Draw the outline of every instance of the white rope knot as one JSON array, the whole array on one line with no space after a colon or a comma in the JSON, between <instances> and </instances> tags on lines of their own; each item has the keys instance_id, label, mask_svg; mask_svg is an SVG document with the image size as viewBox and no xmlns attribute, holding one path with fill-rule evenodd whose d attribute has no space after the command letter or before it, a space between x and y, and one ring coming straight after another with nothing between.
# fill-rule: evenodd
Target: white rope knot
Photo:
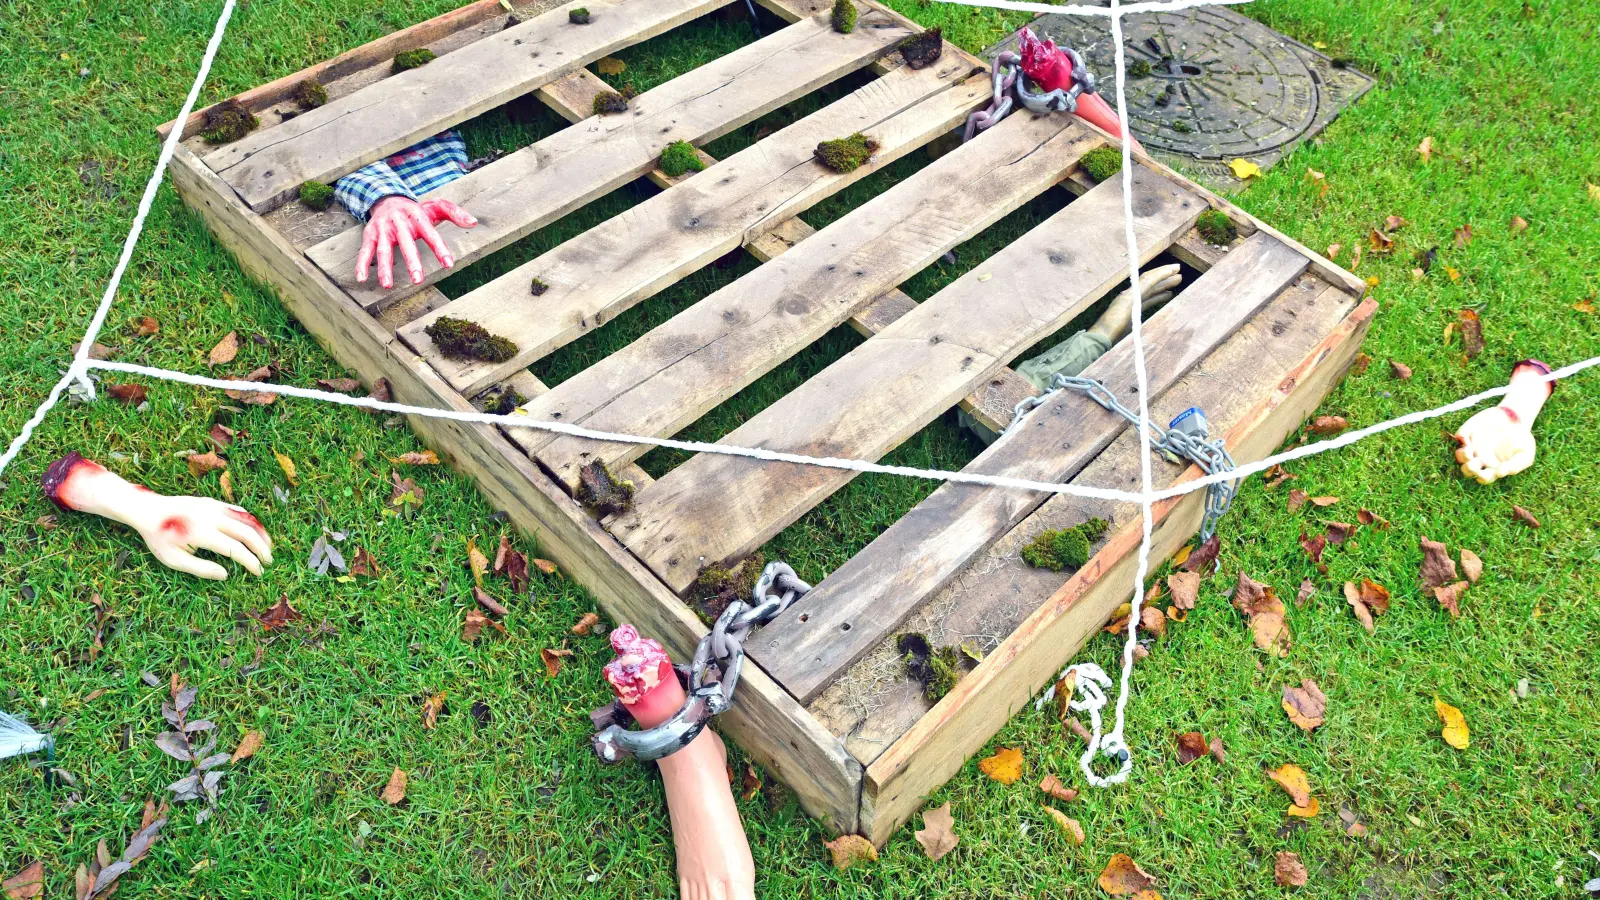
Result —
<instances>
[{"instance_id":1,"label":"white rope knot","mask_svg":"<svg viewBox=\"0 0 1600 900\"><path fill-rule=\"evenodd\" d=\"M1068 709L1077 712L1088 712L1091 722L1091 741L1080 759L1080 768L1089 783L1097 787L1104 787L1125 782L1131 772L1131 755L1118 729L1102 735L1102 711L1107 704L1106 690L1112 686L1112 679L1101 667L1093 663L1080 663L1069 667L1061 676L1075 675L1075 698L1067 701ZM1119 770L1108 776L1101 777L1091 768L1096 756L1103 755L1118 762Z\"/></svg>"}]
</instances>

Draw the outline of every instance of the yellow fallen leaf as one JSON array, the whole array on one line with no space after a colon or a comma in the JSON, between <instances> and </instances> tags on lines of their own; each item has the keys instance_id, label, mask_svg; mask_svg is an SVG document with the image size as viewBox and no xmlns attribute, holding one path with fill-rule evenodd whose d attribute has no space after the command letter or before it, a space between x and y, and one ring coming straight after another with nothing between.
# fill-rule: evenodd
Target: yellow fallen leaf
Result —
<instances>
[{"instance_id":1,"label":"yellow fallen leaf","mask_svg":"<svg viewBox=\"0 0 1600 900\"><path fill-rule=\"evenodd\" d=\"M1433 151L1433 138L1429 136L1423 139L1416 149L1416 151L1425 163L1431 161L1431 155Z\"/></svg>"},{"instance_id":2,"label":"yellow fallen leaf","mask_svg":"<svg viewBox=\"0 0 1600 900\"><path fill-rule=\"evenodd\" d=\"M1316 816L1319 811L1319 804L1317 798L1311 796L1309 804L1305 806L1292 805L1286 809L1287 815L1294 817L1311 818Z\"/></svg>"},{"instance_id":3,"label":"yellow fallen leaf","mask_svg":"<svg viewBox=\"0 0 1600 900\"><path fill-rule=\"evenodd\" d=\"M274 455L277 461L291 486L298 486L296 465L291 458L274 450Z\"/></svg>"},{"instance_id":4,"label":"yellow fallen leaf","mask_svg":"<svg viewBox=\"0 0 1600 900\"><path fill-rule=\"evenodd\" d=\"M1079 822L1060 811L1045 804L1043 808L1052 818L1071 843L1075 846L1081 846L1086 838L1085 832Z\"/></svg>"},{"instance_id":5,"label":"yellow fallen leaf","mask_svg":"<svg viewBox=\"0 0 1600 900\"><path fill-rule=\"evenodd\" d=\"M1182 566L1188 559L1194 548L1194 544L1187 544L1174 554L1170 561L1174 568Z\"/></svg>"},{"instance_id":6,"label":"yellow fallen leaf","mask_svg":"<svg viewBox=\"0 0 1600 900\"><path fill-rule=\"evenodd\" d=\"M236 764L253 756L260 750L264 743L264 735L259 731L250 731L242 739L230 758L230 764Z\"/></svg>"},{"instance_id":7,"label":"yellow fallen leaf","mask_svg":"<svg viewBox=\"0 0 1600 900\"><path fill-rule=\"evenodd\" d=\"M979 762L979 770L991 779L1007 785L1015 783L1022 775L1023 756L1020 748L1001 748L996 754Z\"/></svg>"},{"instance_id":8,"label":"yellow fallen leaf","mask_svg":"<svg viewBox=\"0 0 1600 900\"><path fill-rule=\"evenodd\" d=\"M1277 783L1290 795L1296 806L1305 807L1311 805L1314 801L1310 794L1308 777L1303 769L1293 764L1285 764L1277 769L1268 771L1268 776Z\"/></svg>"},{"instance_id":9,"label":"yellow fallen leaf","mask_svg":"<svg viewBox=\"0 0 1600 900\"><path fill-rule=\"evenodd\" d=\"M1109 895L1120 896L1131 894L1138 900L1154 893L1151 887L1155 880L1127 855L1122 853L1113 854L1097 881L1099 887Z\"/></svg>"},{"instance_id":10,"label":"yellow fallen leaf","mask_svg":"<svg viewBox=\"0 0 1600 900\"><path fill-rule=\"evenodd\" d=\"M626 71L626 65L624 61L613 57L606 57L597 61L595 65L596 70L599 74L608 76L619 75Z\"/></svg>"},{"instance_id":11,"label":"yellow fallen leaf","mask_svg":"<svg viewBox=\"0 0 1600 900\"><path fill-rule=\"evenodd\" d=\"M833 863L836 869L843 870L857 863L873 861L878 860L878 854L872 843L862 836L853 834L845 834L832 841L824 841L824 846L831 851Z\"/></svg>"},{"instance_id":12,"label":"yellow fallen leaf","mask_svg":"<svg viewBox=\"0 0 1600 900\"><path fill-rule=\"evenodd\" d=\"M1236 158L1228 163L1229 167L1237 178L1244 180L1262 177L1262 171L1259 165L1251 161L1240 158Z\"/></svg>"},{"instance_id":13,"label":"yellow fallen leaf","mask_svg":"<svg viewBox=\"0 0 1600 900\"><path fill-rule=\"evenodd\" d=\"M1443 723L1441 734L1446 743L1458 750L1466 750L1470 745L1470 732L1464 716L1460 709L1442 701L1436 695L1435 700L1436 711Z\"/></svg>"},{"instance_id":14,"label":"yellow fallen leaf","mask_svg":"<svg viewBox=\"0 0 1600 900\"><path fill-rule=\"evenodd\" d=\"M489 567L489 561L486 555L476 546L475 539L469 539L467 547L469 560L469 569L475 584L481 589L483 582L483 578Z\"/></svg>"},{"instance_id":15,"label":"yellow fallen leaf","mask_svg":"<svg viewBox=\"0 0 1600 900\"><path fill-rule=\"evenodd\" d=\"M236 501L233 488L233 481L231 471L224 470L219 481L219 487L224 499L231 503Z\"/></svg>"},{"instance_id":16,"label":"yellow fallen leaf","mask_svg":"<svg viewBox=\"0 0 1600 900\"><path fill-rule=\"evenodd\" d=\"M1323 50L1327 49L1327 44L1323 42L1319 41L1313 41L1313 47L1318 50Z\"/></svg>"},{"instance_id":17,"label":"yellow fallen leaf","mask_svg":"<svg viewBox=\"0 0 1600 900\"><path fill-rule=\"evenodd\" d=\"M1450 266L1445 266L1445 272L1452 282L1457 282L1462 277L1460 271Z\"/></svg>"}]
</instances>

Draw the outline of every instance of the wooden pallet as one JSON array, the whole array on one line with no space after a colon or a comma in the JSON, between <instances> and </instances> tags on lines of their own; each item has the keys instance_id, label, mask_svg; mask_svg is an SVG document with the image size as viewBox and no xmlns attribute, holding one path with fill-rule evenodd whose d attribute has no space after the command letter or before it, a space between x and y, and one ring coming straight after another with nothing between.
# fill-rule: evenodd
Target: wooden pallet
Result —
<instances>
[{"instance_id":1,"label":"wooden pallet","mask_svg":"<svg viewBox=\"0 0 1600 900\"><path fill-rule=\"evenodd\" d=\"M789 25L634 98L627 114L592 117L592 97L607 86L583 66L725 5L730 0L593 0L527 3L510 22L499 0L478 1L237 97L264 120L261 130L219 149L199 142L200 114L187 121L173 168L176 188L252 275L267 283L335 358L405 403L467 411L483 390L508 383L527 395L530 416L637 434L673 435L844 322L869 338L722 440L816 455L879 458L957 405L998 431L1033 388L1006 366L1126 280L1120 179L1096 186L1077 161L1110 138L1070 116L1014 115L817 231L798 217L821 200L957 128L990 94L980 61L953 48L923 71L903 66L895 47L918 26L867 0L852 35L831 30L824 0L761 0ZM879 844L1064 665L1129 592L1139 533L1137 509L1065 497L943 485L748 643L751 658L734 709L717 723L836 831L863 833ZM654 481L634 464L642 448L418 417L411 426L598 598L604 610L687 655L706 629L680 596L705 566L745 556L847 484L849 472L700 454ZM1319 402L1351 362L1375 310L1361 281L1184 178L1141 156L1135 175L1135 226L1146 261L1174 257L1201 275L1145 327L1154 413L1160 418L1199 404L1240 462L1270 453ZM382 292L350 278L360 228L338 209L316 214L286 200L305 179L327 180L530 92L573 124L436 192L466 205L482 223L468 232L441 225L465 267L630 181L646 176L664 189L640 204L468 293L450 299L431 285L440 274L427 252L428 283ZM1078 394L1059 394L969 464L967 471L1135 489L1138 450L1125 424ZM526 367L740 246L764 263L593 366L548 390ZM870 67L876 78L737 154L676 180L654 168L662 146L678 139L701 145L851 72ZM999 219L1057 185L1076 199L921 304L896 286ZM897 661L892 638L904 628L924 632L937 646L977 638L986 658L937 704L928 703ZM1090 563L1069 576L1023 566L1016 551L1037 532L1098 516L1112 524ZM469 318L518 343L519 353L503 365L443 358L423 331L439 315ZM628 473L640 488L631 510L599 522L571 497L579 467L597 458ZM880 144L875 161L852 174L836 174L810 160L816 142L861 131ZM1198 527L1200 494L1157 506L1156 558L1172 553ZM1132 397L1133 359L1124 341L1087 372ZM1208 206L1227 213L1242 235L1230 247L1207 246L1193 226ZM318 77L332 97L325 107L290 117L293 85ZM440 58L403 74L389 72L394 53L426 45ZM1198 476L1158 463L1162 486ZM569 24L568 8L588 7L592 24ZM537 298L528 289L534 276L550 287Z\"/></svg>"}]
</instances>

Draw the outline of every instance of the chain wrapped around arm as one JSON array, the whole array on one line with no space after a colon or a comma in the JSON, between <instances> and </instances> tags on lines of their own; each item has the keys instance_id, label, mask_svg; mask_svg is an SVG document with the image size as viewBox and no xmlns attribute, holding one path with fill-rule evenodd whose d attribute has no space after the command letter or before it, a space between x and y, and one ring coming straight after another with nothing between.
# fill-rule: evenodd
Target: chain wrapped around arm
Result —
<instances>
[{"instance_id":1,"label":"chain wrapped around arm","mask_svg":"<svg viewBox=\"0 0 1600 900\"><path fill-rule=\"evenodd\" d=\"M799 579L793 569L782 561L767 564L756 584L750 601L732 600L698 645L689 667L676 669L688 693L684 704L670 719L651 729L629 730L632 719L620 703L612 703L591 715L598 730L591 741L598 757L607 764L630 758L644 761L657 760L681 749L694 740L714 716L730 708L744 662L743 642L752 628L769 623L812 589L810 585ZM715 679L707 681L714 669Z\"/></svg>"}]
</instances>

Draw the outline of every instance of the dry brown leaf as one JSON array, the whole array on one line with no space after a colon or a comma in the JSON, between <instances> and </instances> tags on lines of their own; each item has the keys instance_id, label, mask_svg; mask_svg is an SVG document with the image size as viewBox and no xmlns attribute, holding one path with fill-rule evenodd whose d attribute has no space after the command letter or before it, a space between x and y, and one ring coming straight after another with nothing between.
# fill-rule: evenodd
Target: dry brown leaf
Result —
<instances>
[{"instance_id":1,"label":"dry brown leaf","mask_svg":"<svg viewBox=\"0 0 1600 900\"><path fill-rule=\"evenodd\" d=\"M745 769L741 781L741 799L747 802L758 796L763 786L760 775L752 763L746 760Z\"/></svg>"},{"instance_id":2,"label":"dry brown leaf","mask_svg":"<svg viewBox=\"0 0 1600 900\"><path fill-rule=\"evenodd\" d=\"M1127 854L1117 853L1111 857L1097 881L1100 889L1113 896L1121 896L1144 891L1154 885L1155 879L1143 870Z\"/></svg>"},{"instance_id":3,"label":"dry brown leaf","mask_svg":"<svg viewBox=\"0 0 1600 900\"><path fill-rule=\"evenodd\" d=\"M437 725L437 719L443 709L447 692L441 691L426 698L422 705L422 723L425 730L434 730Z\"/></svg>"},{"instance_id":4,"label":"dry brown leaf","mask_svg":"<svg viewBox=\"0 0 1600 900\"><path fill-rule=\"evenodd\" d=\"M1441 735L1447 744L1458 750L1466 750L1470 744L1470 731L1463 714L1460 709L1442 701L1436 695L1435 700L1436 711L1443 724Z\"/></svg>"},{"instance_id":5,"label":"dry brown leaf","mask_svg":"<svg viewBox=\"0 0 1600 900\"><path fill-rule=\"evenodd\" d=\"M158 320L150 316L143 316L132 319L131 325L137 337L148 337L159 333L160 328Z\"/></svg>"},{"instance_id":6,"label":"dry brown leaf","mask_svg":"<svg viewBox=\"0 0 1600 900\"><path fill-rule=\"evenodd\" d=\"M1202 733L1197 731L1192 731L1176 735L1176 741L1178 749L1178 759L1181 765L1187 765L1208 754L1209 746Z\"/></svg>"},{"instance_id":7,"label":"dry brown leaf","mask_svg":"<svg viewBox=\"0 0 1600 900\"><path fill-rule=\"evenodd\" d=\"M231 331L226 335L208 352L208 365L213 366L222 365L233 361L237 355L239 348L239 339L236 331Z\"/></svg>"},{"instance_id":8,"label":"dry brown leaf","mask_svg":"<svg viewBox=\"0 0 1600 900\"><path fill-rule=\"evenodd\" d=\"M1520 506L1513 505L1511 515L1512 519L1532 528L1537 529L1541 527L1539 520L1528 510Z\"/></svg>"},{"instance_id":9,"label":"dry brown leaf","mask_svg":"<svg viewBox=\"0 0 1600 900\"><path fill-rule=\"evenodd\" d=\"M533 565L543 573L547 575L557 574L558 569L557 565L548 559L536 558L532 560Z\"/></svg>"},{"instance_id":10,"label":"dry brown leaf","mask_svg":"<svg viewBox=\"0 0 1600 900\"><path fill-rule=\"evenodd\" d=\"M129 383L111 384L106 386L105 391L111 398L129 406L137 407L145 403L148 398L148 390L144 385Z\"/></svg>"},{"instance_id":11,"label":"dry brown leaf","mask_svg":"<svg viewBox=\"0 0 1600 900\"><path fill-rule=\"evenodd\" d=\"M494 597L481 587L473 585L472 592L475 602L487 612L494 615L504 617L509 615L509 610Z\"/></svg>"},{"instance_id":12,"label":"dry brown leaf","mask_svg":"<svg viewBox=\"0 0 1600 900\"><path fill-rule=\"evenodd\" d=\"M1336 243L1328 246L1328 247L1325 253L1326 258L1331 261L1336 261L1339 254L1343 248L1341 244Z\"/></svg>"},{"instance_id":13,"label":"dry brown leaf","mask_svg":"<svg viewBox=\"0 0 1600 900\"><path fill-rule=\"evenodd\" d=\"M1314 505L1320 508L1325 508L1336 504L1340 502L1341 498L1337 496L1331 496L1325 495L1310 498L1310 502Z\"/></svg>"},{"instance_id":14,"label":"dry brown leaf","mask_svg":"<svg viewBox=\"0 0 1600 900\"><path fill-rule=\"evenodd\" d=\"M991 779L1006 785L1013 784L1022 777L1023 755L1020 748L1002 748L992 756L979 761L979 770Z\"/></svg>"},{"instance_id":15,"label":"dry brown leaf","mask_svg":"<svg viewBox=\"0 0 1600 900\"><path fill-rule=\"evenodd\" d=\"M1318 191L1319 197L1326 197L1329 192L1330 187L1326 180L1325 173L1319 172L1307 166L1306 174L1306 178Z\"/></svg>"},{"instance_id":16,"label":"dry brown leaf","mask_svg":"<svg viewBox=\"0 0 1600 900\"><path fill-rule=\"evenodd\" d=\"M475 539L469 538L467 547L469 566L469 570L475 584L481 588L484 576L489 570L489 559L476 546Z\"/></svg>"},{"instance_id":17,"label":"dry brown leaf","mask_svg":"<svg viewBox=\"0 0 1600 900\"><path fill-rule=\"evenodd\" d=\"M585 636L589 634L600 621L600 618L595 612L587 612L572 626L571 632L576 635Z\"/></svg>"},{"instance_id":18,"label":"dry brown leaf","mask_svg":"<svg viewBox=\"0 0 1600 900\"><path fill-rule=\"evenodd\" d=\"M1336 434L1350 427L1346 417L1325 415L1315 417L1307 428L1308 433L1321 436Z\"/></svg>"},{"instance_id":19,"label":"dry brown leaf","mask_svg":"<svg viewBox=\"0 0 1600 900\"><path fill-rule=\"evenodd\" d=\"M1077 820L1054 808L1044 804L1042 807L1072 844L1080 847L1086 839L1086 835L1081 825Z\"/></svg>"},{"instance_id":20,"label":"dry brown leaf","mask_svg":"<svg viewBox=\"0 0 1600 900\"><path fill-rule=\"evenodd\" d=\"M1573 310L1587 314L1594 314L1597 310L1594 301L1595 297L1591 296L1573 305Z\"/></svg>"},{"instance_id":21,"label":"dry brown leaf","mask_svg":"<svg viewBox=\"0 0 1600 900\"><path fill-rule=\"evenodd\" d=\"M1313 598L1316 592L1316 586L1308 577L1302 581L1297 594L1295 602L1297 608L1302 607Z\"/></svg>"},{"instance_id":22,"label":"dry brown leaf","mask_svg":"<svg viewBox=\"0 0 1600 900\"><path fill-rule=\"evenodd\" d=\"M1470 223L1454 228L1454 245L1456 249L1462 249L1469 245L1473 237L1472 229Z\"/></svg>"},{"instance_id":23,"label":"dry brown leaf","mask_svg":"<svg viewBox=\"0 0 1600 900\"><path fill-rule=\"evenodd\" d=\"M420 451L410 451L395 457L390 458L390 463L420 466L430 466L439 465L440 461L436 453L430 449Z\"/></svg>"},{"instance_id":24,"label":"dry brown leaf","mask_svg":"<svg viewBox=\"0 0 1600 900\"><path fill-rule=\"evenodd\" d=\"M1199 573L1182 571L1170 573L1167 579L1167 583L1172 595L1173 603L1177 608L1187 610L1194 609L1197 601L1201 578Z\"/></svg>"},{"instance_id":25,"label":"dry brown leaf","mask_svg":"<svg viewBox=\"0 0 1600 900\"><path fill-rule=\"evenodd\" d=\"M1185 571L1204 574L1210 572L1215 565L1220 552L1220 536L1214 535L1190 554L1181 567Z\"/></svg>"},{"instance_id":26,"label":"dry brown leaf","mask_svg":"<svg viewBox=\"0 0 1600 900\"><path fill-rule=\"evenodd\" d=\"M1303 679L1300 687L1284 686L1283 691L1282 706L1292 723L1308 733L1323 724L1327 699L1313 679Z\"/></svg>"},{"instance_id":27,"label":"dry brown leaf","mask_svg":"<svg viewBox=\"0 0 1600 900\"><path fill-rule=\"evenodd\" d=\"M201 454L195 454L188 457L186 461L192 476L199 478L213 471L227 468L227 462L214 451Z\"/></svg>"},{"instance_id":28,"label":"dry brown leaf","mask_svg":"<svg viewBox=\"0 0 1600 900\"><path fill-rule=\"evenodd\" d=\"M567 649L558 649L546 648L540 650L540 656L545 666L548 677L556 677L561 671L564 659L573 655L574 651Z\"/></svg>"},{"instance_id":29,"label":"dry brown leaf","mask_svg":"<svg viewBox=\"0 0 1600 900\"><path fill-rule=\"evenodd\" d=\"M1226 752L1223 741L1220 736L1214 736L1209 743L1208 748L1209 753L1218 764L1222 764L1226 762Z\"/></svg>"},{"instance_id":30,"label":"dry brown leaf","mask_svg":"<svg viewBox=\"0 0 1600 900\"><path fill-rule=\"evenodd\" d=\"M1378 515L1363 507L1358 510L1357 517L1358 523L1365 526L1374 527L1380 530L1387 530L1391 523L1386 519Z\"/></svg>"},{"instance_id":31,"label":"dry brown leaf","mask_svg":"<svg viewBox=\"0 0 1600 900\"><path fill-rule=\"evenodd\" d=\"M1256 646L1270 655L1280 657L1286 656L1290 647L1290 634L1286 616L1286 608L1272 587L1255 581L1241 570L1238 584L1233 597L1234 606L1248 616L1250 628Z\"/></svg>"},{"instance_id":32,"label":"dry brown leaf","mask_svg":"<svg viewBox=\"0 0 1600 900\"><path fill-rule=\"evenodd\" d=\"M230 764L236 764L252 757L264 746L264 734L259 731L251 731L246 733L233 753L230 758Z\"/></svg>"},{"instance_id":33,"label":"dry brown leaf","mask_svg":"<svg viewBox=\"0 0 1600 900\"><path fill-rule=\"evenodd\" d=\"M223 451L229 448L237 436L237 431L220 423L214 423L209 431L207 436L209 441L217 451Z\"/></svg>"},{"instance_id":34,"label":"dry brown leaf","mask_svg":"<svg viewBox=\"0 0 1600 900\"><path fill-rule=\"evenodd\" d=\"M1433 140L1431 136L1427 136L1421 142L1416 149L1416 151L1425 163L1431 161L1431 157L1433 150Z\"/></svg>"},{"instance_id":35,"label":"dry brown leaf","mask_svg":"<svg viewBox=\"0 0 1600 900\"><path fill-rule=\"evenodd\" d=\"M373 577L381 572L381 568L367 549L363 547L356 547L347 573L353 577Z\"/></svg>"},{"instance_id":36,"label":"dry brown leaf","mask_svg":"<svg viewBox=\"0 0 1600 900\"><path fill-rule=\"evenodd\" d=\"M824 841L824 845L831 853L834 867L839 870L844 870L857 863L874 862L878 860L878 853L870 841L860 835L845 834L832 841Z\"/></svg>"},{"instance_id":37,"label":"dry brown leaf","mask_svg":"<svg viewBox=\"0 0 1600 900\"><path fill-rule=\"evenodd\" d=\"M36 860L0 884L0 890L3 890L8 900L31 900L40 896L44 888L44 868L42 860Z\"/></svg>"},{"instance_id":38,"label":"dry brown leaf","mask_svg":"<svg viewBox=\"0 0 1600 900\"><path fill-rule=\"evenodd\" d=\"M492 569L493 573L497 576L505 577L510 583L513 593L519 596L526 594L531 584L526 557L514 548L508 536L502 534L497 550Z\"/></svg>"},{"instance_id":39,"label":"dry brown leaf","mask_svg":"<svg viewBox=\"0 0 1600 900\"><path fill-rule=\"evenodd\" d=\"M248 613L251 617L257 620L265 631L286 628L303 618L302 614L293 609L287 598L287 594L282 594L278 602L267 610L261 613Z\"/></svg>"},{"instance_id":40,"label":"dry brown leaf","mask_svg":"<svg viewBox=\"0 0 1600 900\"><path fill-rule=\"evenodd\" d=\"M1456 565L1444 544L1424 538L1420 541L1423 554L1420 575L1424 586L1431 588L1442 586L1457 580Z\"/></svg>"},{"instance_id":41,"label":"dry brown leaf","mask_svg":"<svg viewBox=\"0 0 1600 900\"><path fill-rule=\"evenodd\" d=\"M1473 359L1485 348L1481 321L1478 315L1474 310L1464 309L1458 311L1458 317L1457 324L1462 336L1464 353L1467 359ZM1460 273L1452 274L1452 280L1458 280Z\"/></svg>"},{"instance_id":42,"label":"dry brown leaf","mask_svg":"<svg viewBox=\"0 0 1600 900\"><path fill-rule=\"evenodd\" d=\"M462 639L469 643L475 642L481 634L484 627L492 627L502 633L506 633L505 625L491 619L476 609L469 609L466 613L463 628Z\"/></svg>"},{"instance_id":43,"label":"dry brown leaf","mask_svg":"<svg viewBox=\"0 0 1600 900\"><path fill-rule=\"evenodd\" d=\"M407 788L407 774L398 767L393 770L392 775L381 793L381 799L388 805L393 806L397 805L405 800Z\"/></svg>"},{"instance_id":44,"label":"dry brown leaf","mask_svg":"<svg viewBox=\"0 0 1600 900\"><path fill-rule=\"evenodd\" d=\"M1274 868L1275 880L1278 885L1286 887L1301 887L1307 884L1308 878L1307 870L1296 853L1285 851L1281 851L1276 854Z\"/></svg>"},{"instance_id":45,"label":"dry brown leaf","mask_svg":"<svg viewBox=\"0 0 1600 900\"><path fill-rule=\"evenodd\" d=\"M1325 524L1325 534L1329 543L1336 546L1341 545L1354 533L1356 526L1349 523L1330 521Z\"/></svg>"},{"instance_id":46,"label":"dry brown leaf","mask_svg":"<svg viewBox=\"0 0 1600 900\"><path fill-rule=\"evenodd\" d=\"M1367 827L1360 821L1356 813L1347 807L1341 807L1339 814L1342 829L1348 836L1356 838L1366 837L1368 831Z\"/></svg>"},{"instance_id":47,"label":"dry brown leaf","mask_svg":"<svg viewBox=\"0 0 1600 900\"><path fill-rule=\"evenodd\" d=\"M1287 656L1291 645L1289 626L1284 611L1263 613L1250 617L1250 627L1255 645L1269 655L1282 658Z\"/></svg>"},{"instance_id":48,"label":"dry brown leaf","mask_svg":"<svg viewBox=\"0 0 1600 900\"><path fill-rule=\"evenodd\" d=\"M1459 551L1461 569L1467 580L1472 583L1477 583L1481 577L1483 569L1483 562L1479 556L1470 550L1464 548Z\"/></svg>"},{"instance_id":49,"label":"dry brown leaf","mask_svg":"<svg viewBox=\"0 0 1600 900\"><path fill-rule=\"evenodd\" d=\"M1269 777L1280 785L1290 796L1295 806L1305 808L1310 806L1313 801L1310 793L1309 780L1303 769L1293 764L1287 764L1268 772Z\"/></svg>"},{"instance_id":50,"label":"dry brown leaf","mask_svg":"<svg viewBox=\"0 0 1600 900\"><path fill-rule=\"evenodd\" d=\"M1363 247L1359 240L1353 245L1352 259L1349 271L1354 272L1360 267L1363 257Z\"/></svg>"},{"instance_id":51,"label":"dry brown leaf","mask_svg":"<svg viewBox=\"0 0 1600 900\"><path fill-rule=\"evenodd\" d=\"M1591 200L1600 201L1600 186L1586 181L1586 190Z\"/></svg>"},{"instance_id":52,"label":"dry brown leaf","mask_svg":"<svg viewBox=\"0 0 1600 900\"><path fill-rule=\"evenodd\" d=\"M1411 378L1413 374L1413 370L1409 367L1390 358L1389 362L1393 377L1399 380L1407 380Z\"/></svg>"},{"instance_id":53,"label":"dry brown leaf","mask_svg":"<svg viewBox=\"0 0 1600 900\"><path fill-rule=\"evenodd\" d=\"M350 393L359 389L362 385L357 379L345 377L328 379L317 379L316 384L324 390L341 393Z\"/></svg>"},{"instance_id":54,"label":"dry brown leaf","mask_svg":"<svg viewBox=\"0 0 1600 900\"><path fill-rule=\"evenodd\" d=\"M251 405L265 406L274 403L277 397L275 393L251 391L229 390L222 392L230 398ZM263 366L249 372L242 380L250 382L263 382L271 376L272 370L270 366Z\"/></svg>"},{"instance_id":55,"label":"dry brown leaf","mask_svg":"<svg viewBox=\"0 0 1600 900\"><path fill-rule=\"evenodd\" d=\"M1066 787L1054 773L1047 773L1038 786L1040 790L1064 802L1073 802L1079 797L1079 790Z\"/></svg>"},{"instance_id":56,"label":"dry brown leaf","mask_svg":"<svg viewBox=\"0 0 1600 900\"><path fill-rule=\"evenodd\" d=\"M1158 608L1152 605L1142 605L1140 613L1140 628L1145 632L1160 637L1164 637L1166 633L1166 618L1164 613Z\"/></svg>"},{"instance_id":57,"label":"dry brown leaf","mask_svg":"<svg viewBox=\"0 0 1600 900\"><path fill-rule=\"evenodd\" d=\"M914 837L922 846L929 860L937 861L954 849L960 842L953 829L953 816L950 810L950 803L946 802L941 807L924 811L923 818L924 829L914 832Z\"/></svg>"},{"instance_id":58,"label":"dry brown leaf","mask_svg":"<svg viewBox=\"0 0 1600 900\"><path fill-rule=\"evenodd\" d=\"M1432 588L1435 597L1443 608L1447 610L1454 619L1460 616L1459 604L1461 596L1465 593L1469 585L1468 581L1459 581L1449 585Z\"/></svg>"},{"instance_id":59,"label":"dry brown leaf","mask_svg":"<svg viewBox=\"0 0 1600 900\"><path fill-rule=\"evenodd\" d=\"M1288 511L1292 513L1298 511L1310 499L1308 494L1304 491L1297 488L1291 490L1288 495L1287 504Z\"/></svg>"},{"instance_id":60,"label":"dry brown leaf","mask_svg":"<svg viewBox=\"0 0 1600 900\"><path fill-rule=\"evenodd\" d=\"M1381 255L1387 255L1392 253L1394 249L1394 239L1389 235L1378 229L1372 229L1368 237L1369 244L1373 253Z\"/></svg>"},{"instance_id":61,"label":"dry brown leaf","mask_svg":"<svg viewBox=\"0 0 1600 900\"><path fill-rule=\"evenodd\" d=\"M1391 233L1404 227L1410 223L1399 215L1391 215L1385 218L1383 230Z\"/></svg>"},{"instance_id":62,"label":"dry brown leaf","mask_svg":"<svg viewBox=\"0 0 1600 900\"><path fill-rule=\"evenodd\" d=\"M274 455L289 484L294 487L298 485L296 465L292 459L286 455L274 450Z\"/></svg>"},{"instance_id":63,"label":"dry brown leaf","mask_svg":"<svg viewBox=\"0 0 1600 900\"><path fill-rule=\"evenodd\" d=\"M1262 473L1262 476L1267 488L1273 488L1287 481L1299 477L1287 471L1279 464L1274 464Z\"/></svg>"}]
</instances>

